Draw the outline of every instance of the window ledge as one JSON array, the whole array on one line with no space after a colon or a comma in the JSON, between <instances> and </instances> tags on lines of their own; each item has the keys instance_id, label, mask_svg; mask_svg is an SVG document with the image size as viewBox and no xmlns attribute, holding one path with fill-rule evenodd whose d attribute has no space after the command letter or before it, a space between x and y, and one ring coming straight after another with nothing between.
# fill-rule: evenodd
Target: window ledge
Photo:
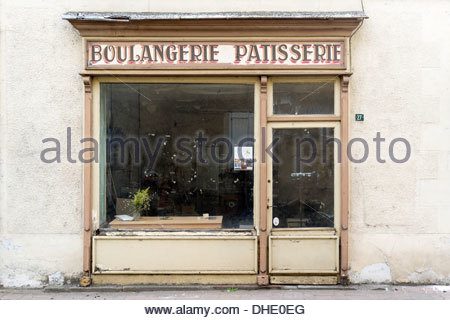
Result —
<instances>
[{"instance_id":1,"label":"window ledge","mask_svg":"<svg viewBox=\"0 0 450 320\"><path fill-rule=\"evenodd\" d=\"M100 228L98 236L119 236L117 237L126 236L196 236L200 237L205 236L228 236L232 235L241 236L252 236L256 235L256 230L248 229L219 229L221 230L213 229L187 229L183 230L177 229L168 229L164 230L158 229L124 229Z\"/></svg>"}]
</instances>

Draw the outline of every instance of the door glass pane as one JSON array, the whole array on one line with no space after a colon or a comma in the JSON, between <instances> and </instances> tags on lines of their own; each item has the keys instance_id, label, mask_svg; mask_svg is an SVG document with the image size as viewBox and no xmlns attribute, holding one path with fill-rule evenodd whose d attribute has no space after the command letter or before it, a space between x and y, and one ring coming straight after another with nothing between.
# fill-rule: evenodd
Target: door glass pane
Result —
<instances>
[{"instance_id":1,"label":"door glass pane","mask_svg":"<svg viewBox=\"0 0 450 320\"><path fill-rule=\"evenodd\" d=\"M273 113L276 115L296 115L319 114L334 114L334 81L329 81L327 82L300 82L278 83L274 83L273 88Z\"/></svg>"},{"instance_id":2,"label":"door glass pane","mask_svg":"<svg viewBox=\"0 0 450 320\"><path fill-rule=\"evenodd\" d=\"M136 213L132 201L138 191L145 191L148 205L140 211L143 228L173 228L184 229L199 228L203 229L232 228L248 229L253 228L253 162L254 113L254 85L248 84L133 83L102 84L106 107L107 152L106 193L107 218L111 227L117 226L117 215L132 215ZM126 226L134 228L133 223L120 223Z\"/></svg>"},{"instance_id":3,"label":"door glass pane","mask_svg":"<svg viewBox=\"0 0 450 320\"><path fill-rule=\"evenodd\" d=\"M334 227L334 150L336 142L333 141L334 133L334 128L301 128L297 129L273 129L274 149L273 170L273 228L301 228Z\"/></svg>"}]
</instances>

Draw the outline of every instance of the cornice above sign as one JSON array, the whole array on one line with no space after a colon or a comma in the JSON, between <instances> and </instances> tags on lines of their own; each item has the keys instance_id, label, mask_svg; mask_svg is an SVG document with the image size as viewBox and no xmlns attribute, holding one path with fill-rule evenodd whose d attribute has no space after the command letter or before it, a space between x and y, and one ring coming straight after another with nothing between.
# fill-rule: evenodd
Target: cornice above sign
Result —
<instances>
[{"instance_id":1,"label":"cornice above sign","mask_svg":"<svg viewBox=\"0 0 450 320\"><path fill-rule=\"evenodd\" d=\"M344 40L323 41L319 40L297 41L287 41L283 42L275 41L241 41L237 42L223 41L197 41L193 42L181 41L153 42L141 40L131 41L106 41L86 40L86 69L226 69L309 69L346 69L346 53Z\"/></svg>"},{"instance_id":2,"label":"cornice above sign","mask_svg":"<svg viewBox=\"0 0 450 320\"><path fill-rule=\"evenodd\" d=\"M189 36L196 37L200 36L221 37L277 37L302 37L306 36L317 37L349 37L367 16L361 11L350 11L346 12L253 12L219 13L125 13L117 12L113 13L91 12L68 12L61 17L69 21L80 33L84 37L118 37L122 36L135 37L139 36L148 37L180 37Z\"/></svg>"}]
</instances>

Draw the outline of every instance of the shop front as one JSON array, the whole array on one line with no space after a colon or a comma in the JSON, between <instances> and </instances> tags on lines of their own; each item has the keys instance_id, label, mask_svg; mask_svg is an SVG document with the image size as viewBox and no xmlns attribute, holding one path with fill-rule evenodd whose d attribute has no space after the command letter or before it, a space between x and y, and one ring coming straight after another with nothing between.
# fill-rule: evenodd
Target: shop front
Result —
<instances>
[{"instance_id":1,"label":"shop front","mask_svg":"<svg viewBox=\"0 0 450 320\"><path fill-rule=\"evenodd\" d=\"M86 162L84 169L84 271L96 283L215 284L334 284L346 281L348 268L348 171L347 152L348 124L348 89L351 72L350 39L365 17L361 12L341 13L337 12L317 15L292 13L250 14L194 14L66 13L63 18L70 21L83 38L84 54L82 77L85 89L84 135L99 152L98 161Z\"/></svg>"}]
</instances>

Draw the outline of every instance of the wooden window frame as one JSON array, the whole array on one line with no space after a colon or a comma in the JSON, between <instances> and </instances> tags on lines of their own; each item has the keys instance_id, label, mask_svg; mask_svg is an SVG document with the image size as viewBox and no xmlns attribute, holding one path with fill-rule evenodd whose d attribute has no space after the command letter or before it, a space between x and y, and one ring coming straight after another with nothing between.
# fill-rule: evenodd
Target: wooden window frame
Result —
<instances>
[{"instance_id":1,"label":"wooden window frame","mask_svg":"<svg viewBox=\"0 0 450 320\"><path fill-rule=\"evenodd\" d=\"M339 96L340 107L339 115L331 116L289 116L281 118L268 117L268 106L272 107L268 100L268 76L261 76L259 84L255 84L255 96L259 101L259 113L257 117L257 103L255 99L255 123L259 123L259 131L255 125L255 140L260 141L265 133L267 142L267 123L275 120L280 122L305 121L311 122L324 121L338 121L340 125L340 136L342 140L342 150L347 150L348 132L348 97L349 75L340 75ZM258 232L259 240L259 266L258 283L262 285L268 284L267 252L268 240L267 215L267 166L265 162L259 161L259 165L255 170L254 184L260 184L259 192L255 192L254 205L254 223ZM92 272L92 238L95 221L94 217L100 213L95 208L95 180L99 179L95 175L99 170L93 163L84 163L83 199L84 199L83 271L89 274ZM348 204L349 195L348 186L348 161L346 152L342 152L340 191L340 275L342 279L347 279L348 273ZM94 137L94 121L98 121L94 107L99 106L99 100L92 101L101 97L98 89L93 90L101 81L101 77L93 79L90 75L83 75L84 91L84 137ZM162 82L162 78L151 81L145 81L142 77L134 78L135 82ZM202 77L189 78L188 82L200 82ZM255 148L255 155L260 154L260 148L265 148L264 144ZM218 83L224 82L224 78L216 78ZM181 81L177 76L176 80ZM96 94L92 95L94 90ZM108 81L112 80L108 77Z\"/></svg>"}]
</instances>

